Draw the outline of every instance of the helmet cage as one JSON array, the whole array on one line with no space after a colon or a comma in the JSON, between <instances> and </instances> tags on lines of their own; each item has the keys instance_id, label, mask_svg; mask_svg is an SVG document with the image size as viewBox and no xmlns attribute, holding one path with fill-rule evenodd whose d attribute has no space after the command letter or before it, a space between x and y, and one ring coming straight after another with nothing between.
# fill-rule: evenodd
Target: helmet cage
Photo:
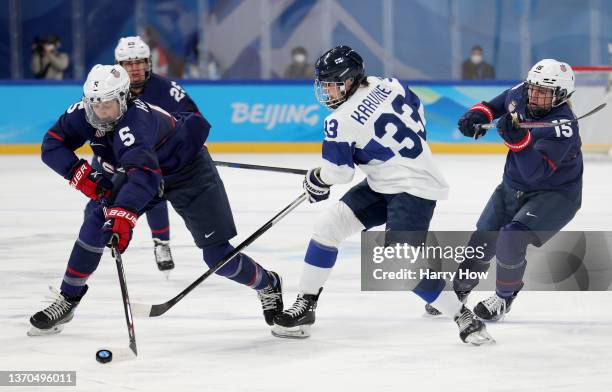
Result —
<instances>
[{"instance_id":1,"label":"helmet cage","mask_svg":"<svg viewBox=\"0 0 612 392\"><path fill-rule=\"evenodd\" d=\"M541 84L536 81L527 80L525 83L525 90L527 107L535 117L540 117L548 113L552 108L557 107L568 101L573 93L568 94L567 90L558 86L549 86ZM535 100L530 97L529 90L532 89L537 89L544 94L539 93ZM545 106L548 101L551 102L549 106Z\"/></svg>"},{"instance_id":2,"label":"helmet cage","mask_svg":"<svg viewBox=\"0 0 612 392\"><path fill-rule=\"evenodd\" d=\"M104 98L99 96L95 97L89 97L83 96L82 100L85 110L87 122L103 134L102 135L113 130L115 126L123 116L127 109L128 94L122 91L121 91L114 95L108 98ZM114 100L118 101L120 110L119 116L115 119L109 120L100 118L95 112L94 105L96 104L113 101Z\"/></svg>"},{"instance_id":3,"label":"helmet cage","mask_svg":"<svg viewBox=\"0 0 612 392\"><path fill-rule=\"evenodd\" d=\"M346 82L328 81L323 81L315 78L314 85L315 95L318 102L330 109L336 109L349 98L349 92L346 88ZM330 92L336 92L334 94Z\"/></svg>"}]
</instances>

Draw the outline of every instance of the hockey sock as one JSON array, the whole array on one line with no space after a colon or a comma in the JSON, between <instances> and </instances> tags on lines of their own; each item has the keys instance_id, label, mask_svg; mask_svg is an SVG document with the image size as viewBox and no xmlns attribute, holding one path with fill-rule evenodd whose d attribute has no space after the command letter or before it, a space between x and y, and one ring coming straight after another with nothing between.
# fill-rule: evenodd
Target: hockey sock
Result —
<instances>
[{"instance_id":1,"label":"hockey sock","mask_svg":"<svg viewBox=\"0 0 612 392\"><path fill-rule=\"evenodd\" d=\"M231 260L220 269L216 273L229 279L257 290L263 289L272 283L268 271L257 263L245 253L240 253ZM235 248L227 242L223 244L207 247L203 249L204 259L208 266L212 267L216 264Z\"/></svg>"},{"instance_id":2,"label":"hockey sock","mask_svg":"<svg viewBox=\"0 0 612 392\"><path fill-rule=\"evenodd\" d=\"M475 249L480 248L484 250L481 257L475 257L468 258L460 264L458 270L468 272L477 272L475 273L487 272L490 266L490 262L495 254L495 238L492 232L480 231L474 231L467 246ZM480 279L476 278L461 278L456 277L453 282L455 291L464 291L468 292L478 285Z\"/></svg>"},{"instance_id":3,"label":"hockey sock","mask_svg":"<svg viewBox=\"0 0 612 392\"><path fill-rule=\"evenodd\" d=\"M442 279L429 279L425 278L427 279L422 279L412 291L421 298L428 303L431 303L437 299L447 283Z\"/></svg>"},{"instance_id":4,"label":"hockey sock","mask_svg":"<svg viewBox=\"0 0 612 392\"><path fill-rule=\"evenodd\" d=\"M328 278L336 261L338 252L337 248L328 246L321 244L314 240L311 240L308 247L304 260L305 262L299 284L299 293L317 295L320 289Z\"/></svg>"},{"instance_id":5,"label":"hockey sock","mask_svg":"<svg viewBox=\"0 0 612 392\"><path fill-rule=\"evenodd\" d=\"M169 241L170 237L170 228L168 212L167 202L164 201L159 203L153 208L146 212L147 221L149 226L151 230L152 237L164 241Z\"/></svg>"},{"instance_id":6,"label":"hockey sock","mask_svg":"<svg viewBox=\"0 0 612 392\"><path fill-rule=\"evenodd\" d=\"M64 275L60 290L67 296L71 298L75 298L81 295L89 277L96 269L100 261L104 249L90 246L84 243L80 239L75 242L72 250L66 271Z\"/></svg>"},{"instance_id":7,"label":"hockey sock","mask_svg":"<svg viewBox=\"0 0 612 392\"><path fill-rule=\"evenodd\" d=\"M522 280L526 267L526 261L525 259L527 246L535 239L534 234L522 223L514 221L503 227L499 235L496 246L497 250L496 254L497 258L496 277L496 291L497 295L503 298L511 297L522 285Z\"/></svg>"},{"instance_id":8,"label":"hockey sock","mask_svg":"<svg viewBox=\"0 0 612 392\"><path fill-rule=\"evenodd\" d=\"M499 297L508 298L521 288L523 283L522 280L526 267L526 260L524 259L517 263L511 262L509 263L497 258L496 277L496 292Z\"/></svg>"}]
</instances>

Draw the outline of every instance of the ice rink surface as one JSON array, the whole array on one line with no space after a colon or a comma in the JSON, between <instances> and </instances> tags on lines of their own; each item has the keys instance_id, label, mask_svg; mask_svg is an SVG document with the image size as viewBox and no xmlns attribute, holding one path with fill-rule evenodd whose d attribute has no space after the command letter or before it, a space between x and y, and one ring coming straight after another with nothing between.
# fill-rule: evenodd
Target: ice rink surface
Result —
<instances>
[{"instance_id":1,"label":"ice rink surface","mask_svg":"<svg viewBox=\"0 0 612 392\"><path fill-rule=\"evenodd\" d=\"M321 296L312 338L303 341L272 338L254 291L214 275L166 314L155 319L135 319L139 356L136 360L102 365L94 360L95 351L106 345L127 345L127 334L114 261L108 251L89 283L90 289L78 309L74 320L58 336L26 337L29 316L47 304L41 303L50 285L58 288L81 221L85 198L44 165L37 156L0 156L0 370L77 370L77 387L60 388L64 391L506 391L605 391L612 386L612 292L521 292L505 321L488 327L498 344L476 348L461 343L451 318L423 319L423 305L417 297L403 292L360 292L359 236L352 237L341 247L338 262ZM174 296L205 271L201 255L179 217L171 211L172 250L177 265L168 281L156 270L147 223L139 221L130 247L123 257L132 302L161 303ZM472 230L484 204L501 178L504 156L436 156L451 189L450 200L438 203L431 228L435 230ZM300 176L221 168L221 173L231 201L239 235L232 243L237 244L301 193ZM305 203L256 242L246 252L284 277L286 307L292 305L312 224L330 202L313 205ZM612 161L588 161L585 167L583 206L567 229L584 230L610 230L612 226ZM301 168L308 168L318 163L315 155L214 155L215 159ZM349 186L334 186L331 198L338 199ZM472 305L489 294L481 291L469 297ZM21 387L13 390L51 390Z\"/></svg>"}]
</instances>

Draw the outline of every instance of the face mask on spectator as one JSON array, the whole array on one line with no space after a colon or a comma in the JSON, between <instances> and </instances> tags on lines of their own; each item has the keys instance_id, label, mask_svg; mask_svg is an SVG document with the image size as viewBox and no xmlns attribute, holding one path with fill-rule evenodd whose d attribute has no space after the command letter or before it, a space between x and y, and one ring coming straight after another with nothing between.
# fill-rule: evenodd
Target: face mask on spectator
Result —
<instances>
[{"instance_id":1,"label":"face mask on spectator","mask_svg":"<svg viewBox=\"0 0 612 392\"><path fill-rule=\"evenodd\" d=\"M303 63L306 61L306 57L304 54L298 53L299 54L295 54L293 57L294 62L299 63Z\"/></svg>"},{"instance_id":2,"label":"face mask on spectator","mask_svg":"<svg viewBox=\"0 0 612 392\"><path fill-rule=\"evenodd\" d=\"M472 54L470 58L472 63L476 64L480 64L482 61L482 55L478 54Z\"/></svg>"}]
</instances>

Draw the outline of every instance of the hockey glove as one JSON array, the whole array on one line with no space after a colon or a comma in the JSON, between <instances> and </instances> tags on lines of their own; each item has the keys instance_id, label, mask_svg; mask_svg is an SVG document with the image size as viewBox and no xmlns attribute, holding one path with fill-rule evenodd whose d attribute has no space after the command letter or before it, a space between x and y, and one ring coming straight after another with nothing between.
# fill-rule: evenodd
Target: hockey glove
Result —
<instances>
[{"instance_id":1,"label":"hockey glove","mask_svg":"<svg viewBox=\"0 0 612 392\"><path fill-rule=\"evenodd\" d=\"M106 221L103 226L103 231L112 233L111 239L109 242L108 246L111 247L113 238L117 238L117 248L121 254L124 252L128 246L132 236L133 227L135 227L138 216L132 212L119 207L111 207L105 211L105 215Z\"/></svg>"},{"instance_id":2,"label":"hockey glove","mask_svg":"<svg viewBox=\"0 0 612 392\"><path fill-rule=\"evenodd\" d=\"M98 201L102 198L108 198L111 194L113 186L112 182L102 174L92 169L91 165L86 160L82 159L73 166L70 172L70 178L69 185L80 191L94 201Z\"/></svg>"},{"instance_id":3,"label":"hockey glove","mask_svg":"<svg viewBox=\"0 0 612 392\"><path fill-rule=\"evenodd\" d=\"M315 168L309 170L306 174L303 183L303 187L307 194L310 203L314 203L325 200L329 198L330 190L330 185L323 182L320 178L320 168Z\"/></svg>"},{"instance_id":4,"label":"hockey glove","mask_svg":"<svg viewBox=\"0 0 612 392\"><path fill-rule=\"evenodd\" d=\"M458 121L458 127L462 134L467 137L472 137L476 139L485 135L486 133L486 129L476 129L474 125L481 124L489 124L493 119L493 111L484 103L480 103L471 107Z\"/></svg>"},{"instance_id":5,"label":"hockey glove","mask_svg":"<svg viewBox=\"0 0 612 392\"><path fill-rule=\"evenodd\" d=\"M528 129L518 127L518 114L514 112L510 113L507 113L500 117L497 124L498 132L504 141L504 144L514 152L518 152L524 149L530 145L532 141L531 134Z\"/></svg>"}]
</instances>

